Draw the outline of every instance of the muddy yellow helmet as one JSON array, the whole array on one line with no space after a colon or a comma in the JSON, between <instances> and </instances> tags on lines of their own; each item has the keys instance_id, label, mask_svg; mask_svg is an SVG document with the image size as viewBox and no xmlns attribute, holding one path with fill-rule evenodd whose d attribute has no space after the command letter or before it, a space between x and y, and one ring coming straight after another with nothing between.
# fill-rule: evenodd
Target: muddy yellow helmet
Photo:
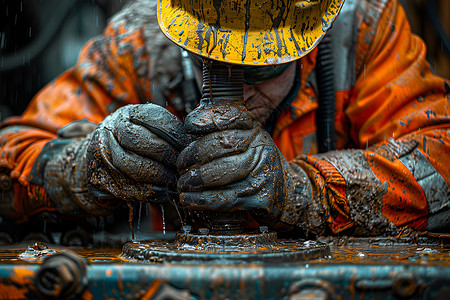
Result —
<instances>
[{"instance_id":1,"label":"muddy yellow helmet","mask_svg":"<svg viewBox=\"0 0 450 300\"><path fill-rule=\"evenodd\" d=\"M341 9L344 0L178 0L158 0L157 8L158 22L164 34L171 40L184 49L204 57L230 63L249 65L270 65L283 63L295 60L309 53L318 43L329 28Z\"/></svg>"}]
</instances>

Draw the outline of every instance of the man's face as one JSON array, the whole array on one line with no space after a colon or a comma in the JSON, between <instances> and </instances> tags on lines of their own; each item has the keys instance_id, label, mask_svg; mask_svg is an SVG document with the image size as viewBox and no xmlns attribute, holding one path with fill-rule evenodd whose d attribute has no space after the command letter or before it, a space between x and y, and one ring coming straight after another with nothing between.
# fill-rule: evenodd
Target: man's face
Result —
<instances>
[{"instance_id":1,"label":"man's face","mask_svg":"<svg viewBox=\"0 0 450 300\"><path fill-rule=\"evenodd\" d=\"M258 84L244 84L244 99L247 108L261 124L265 124L265 123L273 112L285 98L293 87L295 76L296 63L292 63L288 69L278 76L274 78ZM202 75L199 68L194 68L195 75L201 89Z\"/></svg>"},{"instance_id":2,"label":"man's face","mask_svg":"<svg viewBox=\"0 0 450 300\"><path fill-rule=\"evenodd\" d=\"M244 99L247 109L254 114L255 118L262 124L266 124L265 123L272 113L286 97L292 88L294 83L296 63L293 63L289 68L277 77L274 78L259 84L250 85L244 84Z\"/></svg>"}]
</instances>

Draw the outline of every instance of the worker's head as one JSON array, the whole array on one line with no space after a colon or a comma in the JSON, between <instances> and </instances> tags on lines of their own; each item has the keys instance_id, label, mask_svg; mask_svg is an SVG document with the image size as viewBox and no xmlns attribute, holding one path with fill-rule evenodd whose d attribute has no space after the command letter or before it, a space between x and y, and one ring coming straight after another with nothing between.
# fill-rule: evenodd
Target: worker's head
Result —
<instances>
[{"instance_id":1,"label":"worker's head","mask_svg":"<svg viewBox=\"0 0 450 300\"><path fill-rule=\"evenodd\" d=\"M181 47L202 57L229 63L255 66L281 64L295 60L309 53L318 43L328 29L340 10L344 0L158 0L158 21L162 30L167 37Z\"/></svg>"},{"instance_id":2,"label":"worker's head","mask_svg":"<svg viewBox=\"0 0 450 300\"><path fill-rule=\"evenodd\" d=\"M248 110L252 112L257 119L264 125L274 111L291 90L294 84L294 78L296 74L296 61L286 63L277 65L253 66L244 66L244 99ZM196 78L200 84L202 80L202 61L199 56L191 54L190 56L193 62Z\"/></svg>"},{"instance_id":3,"label":"worker's head","mask_svg":"<svg viewBox=\"0 0 450 300\"><path fill-rule=\"evenodd\" d=\"M318 43L329 28L341 9L344 0L181 0L158 0L157 10L158 22L164 34L176 44L191 53L201 65L201 59L206 58L232 64L244 66L244 97L248 107L262 123L266 121L272 110L276 108L291 90L295 75L294 61L308 54Z\"/></svg>"}]
</instances>

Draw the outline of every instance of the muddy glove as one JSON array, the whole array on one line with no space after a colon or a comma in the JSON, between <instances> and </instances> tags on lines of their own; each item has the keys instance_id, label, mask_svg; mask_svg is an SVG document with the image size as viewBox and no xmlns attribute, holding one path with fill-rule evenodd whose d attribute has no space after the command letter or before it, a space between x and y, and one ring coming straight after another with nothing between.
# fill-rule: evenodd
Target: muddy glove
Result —
<instances>
[{"instance_id":1,"label":"muddy glove","mask_svg":"<svg viewBox=\"0 0 450 300\"><path fill-rule=\"evenodd\" d=\"M152 104L145 104L141 105L131 105L121 108L104 120L93 133L87 153L87 172L89 180L88 184L91 195L99 201L109 198L111 195L117 198L158 203L164 203L171 197L176 197L176 184L178 176L176 165L176 161L179 151L189 144L190 138L185 133L182 122L176 117L163 107Z\"/></svg>"},{"instance_id":2,"label":"muddy glove","mask_svg":"<svg viewBox=\"0 0 450 300\"><path fill-rule=\"evenodd\" d=\"M30 175L30 182L29 191L33 196L33 200L28 203L28 207L24 208L28 212L38 211L44 207L56 208L61 214L66 215L80 217L85 217L91 215L106 215L111 213L120 203L113 200L103 204L100 204L93 200L88 191L87 185L86 162L86 154L92 132L97 128L98 124L90 122L83 118L82 120L74 121L63 127L57 133L57 138L53 139L46 143L33 165Z\"/></svg>"},{"instance_id":3,"label":"muddy glove","mask_svg":"<svg viewBox=\"0 0 450 300\"><path fill-rule=\"evenodd\" d=\"M36 194L34 204L36 209L47 204L49 198L58 211L65 215L81 216L94 215L107 215L123 203L120 199L159 202L165 202L168 196L173 193L176 187L177 174L175 163L179 150L190 142L184 133L181 122L167 110L157 105L146 104L123 107L109 116L99 125L83 120L73 122L58 131L58 137L47 143L36 160L31 173L31 183L37 186L30 189ZM46 196L41 192L43 186Z\"/></svg>"},{"instance_id":4,"label":"muddy glove","mask_svg":"<svg viewBox=\"0 0 450 300\"><path fill-rule=\"evenodd\" d=\"M269 135L258 122L253 120L246 110L240 111L238 106L236 115L228 117L223 115L223 111L205 109L195 116L189 115L185 122L185 127L193 134L204 134L206 130L210 132L200 137L181 152L178 158L177 166L181 173L181 177L178 181L178 187L181 193L180 202L191 209L227 211L241 210L250 211L265 223L272 223L278 218L284 206L289 178L286 169L287 163Z\"/></svg>"}]
</instances>

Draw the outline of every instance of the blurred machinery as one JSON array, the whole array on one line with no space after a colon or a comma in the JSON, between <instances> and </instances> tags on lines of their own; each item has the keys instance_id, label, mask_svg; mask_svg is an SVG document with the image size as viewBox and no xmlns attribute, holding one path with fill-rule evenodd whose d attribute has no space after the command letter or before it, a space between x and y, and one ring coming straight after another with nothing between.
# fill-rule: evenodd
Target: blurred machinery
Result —
<instances>
[{"instance_id":1,"label":"blurred machinery","mask_svg":"<svg viewBox=\"0 0 450 300\"><path fill-rule=\"evenodd\" d=\"M17 115L22 113L33 96L46 84L75 63L79 52L88 39L102 32L109 18L125 4L127 0L67 0L63 1L53 0L0 0L0 121L11 115Z\"/></svg>"}]
</instances>

